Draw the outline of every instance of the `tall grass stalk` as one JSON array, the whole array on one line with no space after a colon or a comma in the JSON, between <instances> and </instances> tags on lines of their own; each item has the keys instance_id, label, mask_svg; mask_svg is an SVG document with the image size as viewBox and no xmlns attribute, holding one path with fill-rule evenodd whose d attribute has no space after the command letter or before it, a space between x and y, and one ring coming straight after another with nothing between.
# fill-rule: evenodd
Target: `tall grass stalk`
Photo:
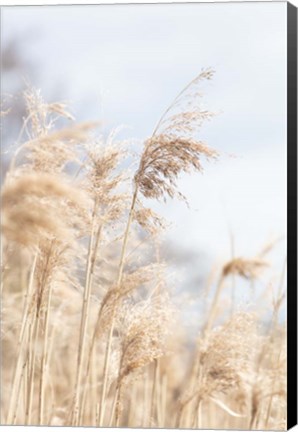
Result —
<instances>
[{"instance_id":1,"label":"tall grass stalk","mask_svg":"<svg viewBox=\"0 0 298 432\"><path fill-rule=\"evenodd\" d=\"M89 242L87 260L86 264L85 283L82 308L80 329L79 338L79 344L77 358L77 367L75 383L74 403L72 419L72 425L77 426L79 421L80 415L81 383L84 362L84 358L87 334L87 329L89 314L89 307L91 291L91 286L90 279L91 281L92 258L94 243L94 237L96 218L96 213L98 204L96 200L95 200L93 209L91 227L91 232Z\"/></svg>"},{"instance_id":2,"label":"tall grass stalk","mask_svg":"<svg viewBox=\"0 0 298 432\"><path fill-rule=\"evenodd\" d=\"M26 297L25 309L23 315L20 332L17 344L17 358L16 362L11 394L10 401L9 409L7 419L8 424L12 424L13 419L17 404L17 392L20 387L21 383L21 375L24 362L25 361L23 355L25 348L26 338L26 334L28 326L28 323L30 323L30 307L32 303L32 298L34 278L36 267L38 252L34 254L33 262L31 268L28 286Z\"/></svg>"},{"instance_id":3,"label":"tall grass stalk","mask_svg":"<svg viewBox=\"0 0 298 432\"><path fill-rule=\"evenodd\" d=\"M136 186L133 195L132 200L124 235L121 251L118 273L117 278L117 289L115 301L114 301L112 310L111 321L109 330L108 339L106 346L104 365L103 374L103 382L99 415L99 426L102 426L105 412L105 403L107 388L108 373L108 369L110 358L112 343L113 334L115 321L115 317L117 309L119 297L120 297L120 285L122 280L123 272L125 261L125 256L126 250L129 234L130 228L133 218L133 214L138 192L138 188Z\"/></svg>"}]
</instances>

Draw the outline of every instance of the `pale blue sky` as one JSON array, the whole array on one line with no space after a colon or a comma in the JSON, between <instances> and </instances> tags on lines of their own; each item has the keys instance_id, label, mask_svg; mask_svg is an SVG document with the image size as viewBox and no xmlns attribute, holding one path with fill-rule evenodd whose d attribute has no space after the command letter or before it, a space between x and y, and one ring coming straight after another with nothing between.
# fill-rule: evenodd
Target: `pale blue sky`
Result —
<instances>
[{"instance_id":1,"label":"pale blue sky","mask_svg":"<svg viewBox=\"0 0 298 432\"><path fill-rule=\"evenodd\" d=\"M129 125L127 135L142 139L150 135L159 117L180 90L204 68L211 66L217 71L214 80L204 88L204 100L207 107L222 113L202 129L201 135L210 145L224 154L217 163L207 164L204 175L187 176L181 180L181 187L190 200L192 211L176 201L163 206L153 205L174 223L168 237L182 248L208 252L211 261L227 258L230 249L227 225L231 225L236 241L236 252L242 256L255 254L269 238L286 234L286 3L252 3L95 6L23 7L6 8L2 12L2 35L4 45L12 36L23 38L23 56L38 66L33 77L27 77L33 85L42 89L44 95L70 101L78 120L104 119L107 128L122 124ZM285 243L281 243L272 257L277 274L281 270L285 256ZM225 156L232 153L236 158Z\"/></svg>"}]
</instances>

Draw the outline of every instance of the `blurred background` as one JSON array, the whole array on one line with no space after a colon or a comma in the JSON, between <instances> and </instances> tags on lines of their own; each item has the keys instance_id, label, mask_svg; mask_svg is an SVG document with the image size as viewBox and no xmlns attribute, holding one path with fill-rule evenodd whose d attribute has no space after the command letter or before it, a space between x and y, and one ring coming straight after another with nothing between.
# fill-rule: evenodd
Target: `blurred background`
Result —
<instances>
[{"instance_id":1,"label":"blurred background","mask_svg":"<svg viewBox=\"0 0 298 432\"><path fill-rule=\"evenodd\" d=\"M6 7L1 9L1 97L4 109L11 108L10 112L2 121L2 171L5 175L10 155L7 151L17 139L25 113L21 92L29 85L40 89L46 101L66 101L77 120L102 120L106 132L120 125L128 126L121 133L121 137L143 140L150 136L159 118L178 93L204 68L211 67L217 71L214 79L202 88L206 108L219 114L203 126L199 137L222 154L217 162L204 163L205 174L186 176L180 179L180 190L189 198L190 210L184 203L174 200L164 204L153 202L149 205L168 219L171 225L164 238L161 254L171 263L172 279L176 292L182 294L191 306L192 314L186 315L189 326L198 320L200 297L214 266L223 264L234 256L253 258L269 242L280 239L266 258L272 265L260 280L256 289L256 302L270 283L277 288L286 256L286 3L184 4ZM238 304L246 304L251 301L249 286L239 279L236 292ZM142 145L133 149L141 154Z\"/></svg>"}]
</instances>

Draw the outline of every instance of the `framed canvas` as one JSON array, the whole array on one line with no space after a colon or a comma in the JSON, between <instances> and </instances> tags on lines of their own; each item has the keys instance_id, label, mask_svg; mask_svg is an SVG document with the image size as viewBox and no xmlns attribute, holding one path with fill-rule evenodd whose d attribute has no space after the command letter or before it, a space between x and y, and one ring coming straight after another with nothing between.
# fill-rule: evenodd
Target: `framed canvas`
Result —
<instances>
[{"instance_id":1,"label":"framed canvas","mask_svg":"<svg viewBox=\"0 0 298 432\"><path fill-rule=\"evenodd\" d=\"M297 425L297 8L287 1L271 2L199 2L69 5L1 6L1 357L1 427L35 426L241 430L287 430Z\"/></svg>"}]
</instances>

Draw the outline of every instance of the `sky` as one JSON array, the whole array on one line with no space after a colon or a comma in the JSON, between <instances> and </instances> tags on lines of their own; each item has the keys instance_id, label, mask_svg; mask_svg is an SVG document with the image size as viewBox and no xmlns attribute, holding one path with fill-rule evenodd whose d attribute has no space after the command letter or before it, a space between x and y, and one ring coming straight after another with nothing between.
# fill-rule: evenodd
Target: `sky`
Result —
<instances>
[{"instance_id":1,"label":"sky","mask_svg":"<svg viewBox=\"0 0 298 432\"><path fill-rule=\"evenodd\" d=\"M203 87L205 107L219 114L201 129L200 138L221 153L218 161L204 164L204 175L183 176L179 184L182 191L189 198L190 210L181 202L170 201L165 205L149 203L173 223L167 235L168 242L183 252L192 251L197 258L190 264L198 268L208 262L223 261L230 257L229 229L233 232L236 255L252 257L270 240L286 235L286 2L258 3L126 5L14 7L2 9L1 26L3 46L13 37L21 41L22 56L34 65L33 74L25 77L33 86L41 89L45 99L68 100L78 120L103 120L107 129L126 124L126 135L142 140L150 136L160 116L175 97L203 68L212 67L216 72L214 79ZM285 241L280 241L270 257L278 275L281 271L286 253ZM21 75L17 78L21 82L25 78Z\"/></svg>"}]
</instances>

